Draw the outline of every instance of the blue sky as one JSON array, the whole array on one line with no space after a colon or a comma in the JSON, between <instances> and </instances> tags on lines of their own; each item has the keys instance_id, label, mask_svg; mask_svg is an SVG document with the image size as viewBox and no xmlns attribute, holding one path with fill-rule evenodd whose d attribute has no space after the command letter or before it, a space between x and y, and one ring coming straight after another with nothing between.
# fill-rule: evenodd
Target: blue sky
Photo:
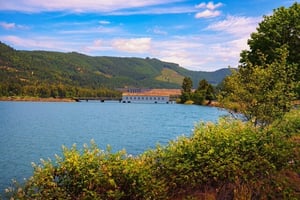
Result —
<instances>
[{"instance_id":1,"label":"blue sky","mask_svg":"<svg viewBox=\"0 0 300 200\"><path fill-rule=\"evenodd\" d=\"M263 16L272 14L273 9L283 6L288 7L298 1L288 0L230 0L212 1L190 0L53 0L49 1L37 0L0 0L0 40L18 50L45 50L67 52L74 51L94 56L148 57L176 63L185 68L198 71L212 71L230 66L237 67L240 51L247 48L247 40L256 29Z\"/></svg>"}]
</instances>

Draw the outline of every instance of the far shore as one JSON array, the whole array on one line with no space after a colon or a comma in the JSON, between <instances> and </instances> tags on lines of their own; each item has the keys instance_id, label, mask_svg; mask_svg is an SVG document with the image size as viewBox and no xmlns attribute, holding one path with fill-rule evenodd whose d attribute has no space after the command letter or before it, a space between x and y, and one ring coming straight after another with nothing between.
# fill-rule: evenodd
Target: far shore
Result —
<instances>
[{"instance_id":1,"label":"far shore","mask_svg":"<svg viewBox=\"0 0 300 200\"><path fill-rule=\"evenodd\" d=\"M75 102L75 100L71 98L55 98L51 97L47 98L34 97L24 96L11 96L9 97L0 97L0 101L20 101L37 102Z\"/></svg>"},{"instance_id":2,"label":"far shore","mask_svg":"<svg viewBox=\"0 0 300 200\"><path fill-rule=\"evenodd\" d=\"M76 102L76 100L72 98L55 98L51 97L47 98L36 97L24 96L10 96L8 97L0 97L0 101L8 101L33 102ZM208 102L206 102L203 104L207 106L218 107L222 107L218 101L212 101L209 105ZM300 104L300 100L296 100L292 102L294 106L299 106Z\"/></svg>"},{"instance_id":3,"label":"far shore","mask_svg":"<svg viewBox=\"0 0 300 200\"><path fill-rule=\"evenodd\" d=\"M25 102L76 102L76 100L72 98L55 98L51 97L47 98L36 97L24 96L10 96L8 97L0 97L0 101L8 101ZM209 105L208 102L205 102L203 105L215 107L220 107L220 106L219 102L215 101L212 101Z\"/></svg>"}]
</instances>

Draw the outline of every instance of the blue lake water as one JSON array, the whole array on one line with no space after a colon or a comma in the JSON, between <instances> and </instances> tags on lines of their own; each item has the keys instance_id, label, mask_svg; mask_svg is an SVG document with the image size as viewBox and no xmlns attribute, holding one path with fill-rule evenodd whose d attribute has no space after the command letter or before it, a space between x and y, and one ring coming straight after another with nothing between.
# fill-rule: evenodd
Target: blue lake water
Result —
<instances>
[{"instance_id":1,"label":"blue lake water","mask_svg":"<svg viewBox=\"0 0 300 200\"><path fill-rule=\"evenodd\" d=\"M90 140L94 140L100 149L105 149L108 144L112 147L113 151L125 149L130 154L137 155L150 148L154 148L158 143L165 144L183 134L187 136L191 134L195 125L201 121L211 121L215 122L221 116L227 114L226 112L217 108L191 105L169 104L126 104L115 102L101 102L90 102L72 103L18 102L0 102L0 152L1 156L0 163L0 194L10 185L12 178L21 181L32 174L31 162L39 163L41 158L54 158L54 154L60 154L62 145L69 147L76 143L78 148L82 148L83 144L90 144Z\"/></svg>"}]
</instances>

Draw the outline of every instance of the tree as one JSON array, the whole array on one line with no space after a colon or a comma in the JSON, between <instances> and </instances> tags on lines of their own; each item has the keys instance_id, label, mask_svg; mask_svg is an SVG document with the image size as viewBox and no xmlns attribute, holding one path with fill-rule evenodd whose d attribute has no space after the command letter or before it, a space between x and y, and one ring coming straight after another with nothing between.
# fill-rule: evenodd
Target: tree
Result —
<instances>
[{"instance_id":1,"label":"tree","mask_svg":"<svg viewBox=\"0 0 300 200\"><path fill-rule=\"evenodd\" d=\"M206 81L208 80L203 79L199 81L198 87L193 93L192 90L192 86L193 84L191 78L187 77L185 77L182 84L182 89L180 99L182 104L183 103L184 103L191 100L194 104L202 105L206 99L207 100L209 105L214 98L215 97L214 90L213 86Z\"/></svg>"},{"instance_id":2,"label":"tree","mask_svg":"<svg viewBox=\"0 0 300 200\"><path fill-rule=\"evenodd\" d=\"M248 42L250 50L246 50L241 53L240 65L237 72L233 72L233 75L225 79L223 91L221 92L220 101L223 106L235 111L242 113L247 119L252 121L257 125L267 125L276 119L281 117L291 109L291 101L295 98L297 89L299 90L300 72L299 71L300 56L299 52L300 46L300 4L295 3L289 8L282 7L275 10L272 16L265 16L263 21L259 25L256 32L252 34Z\"/></svg>"},{"instance_id":3,"label":"tree","mask_svg":"<svg viewBox=\"0 0 300 200\"><path fill-rule=\"evenodd\" d=\"M213 100L215 95L214 94L214 89L212 85L207 82L207 80L203 79L199 81L199 83L198 87L195 92L194 96L195 98L196 99L200 97L200 93L202 96L202 101L196 100L198 102L202 102L197 104L202 104L204 100L208 100L208 104L210 104L212 100Z\"/></svg>"},{"instance_id":4,"label":"tree","mask_svg":"<svg viewBox=\"0 0 300 200\"><path fill-rule=\"evenodd\" d=\"M286 48L278 50L277 48L276 54L281 55L280 59L276 59L270 64L266 63L266 57L264 56L259 57L261 65L253 65L249 60L246 66L248 67L240 67L238 71L233 73L233 74L225 79L222 92L221 91L220 101L223 105L225 107L243 114L247 119L251 121L256 125L266 126L282 116L291 109L291 100L295 97L294 89L296 84L294 80L296 69L296 65L287 64L287 58L288 52Z\"/></svg>"},{"instance_id":5,"label":"tree","mask_svg":"<svg viewBox=\"0 0 300 200\"><path fill-rule=\"evenodd\" d=\"M191 78L190 77L186 77L183 79L182 88L181 95L180 100L181 98L181 103L185 103L186 101L191 100L192 94L192 89L193 83Z\"/></svg>"},{"instance_id":6,"label":"tree","mask_svg":"<svg viewBox=\"0 0 300 200\"><path fill-rule=\"evenodd\" d=\"M209 105L214 98L215 100L215 92L213 86L210 84L209 84L207 89L206 92L206 97L205 97L207 101L208 99L208 103Z\"/></svg>"},{"instance_id":7,"label":"tree","mask_svg":"<svg viewBox=\"0 0 300 200\"><path fill-rule=\"evenodd\" d=\"M205 95L203 91L197 91L197 90L193 93L192 97L194 104L202 105L205 99Z\"/></svg>"},{"instance_id":8,"label":"tree","mask_svg":"<svg viewBox=\"0 0 300 200\"><path fill-rule=\"evenodd\" d=\"M202 91L205 90L206 91L209 85L209 84L206 79L201 79L203 80L199 81L199 84L197 89L198 91Z\"/></svg>"},{"instance_id":9,"label":"tree","mask_svg":"<svg viewBox=\"0 0 300 200\"><path fill-rule=\"evenodd\" d=\"M185 77L182 84L182 92L190 93L192 92L192 88L193 84L192 79L189 77Z\"/></svg>"},{"instance_id":10,"label":"tree","mask_svg":"<svg viewBox=\"0 0 300 200\"><path fill-rule=\"evenodd\" d=\"M288 54L286 58L286 63L290 66L296 65L297 71L294 78L299 84L300 78L300 55L299 51L300 47L300 4L296 2L290 8L286 8L282 7L275 10L272 16L264 16L264 20L260 23L256 31L258 32L252 33L251 37L248 41L248 44L251 50L246 50L241 53L240 68L249 67L248 63L250 62L254 66L259 66L266 67L262 64L270 64L279 59L281 55L277 54L278 49L287 48ZM260 56L265 55L265 60L261 61ZM298 95L300 95L300 89L299 89Z\"/></svg>"}]
</instances>

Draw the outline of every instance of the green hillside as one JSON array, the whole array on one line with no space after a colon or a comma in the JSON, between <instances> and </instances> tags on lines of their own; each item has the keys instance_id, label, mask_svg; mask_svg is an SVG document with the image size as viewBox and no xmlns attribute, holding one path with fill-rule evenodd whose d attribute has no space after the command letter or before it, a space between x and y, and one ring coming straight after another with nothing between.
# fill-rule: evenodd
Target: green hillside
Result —
<instances>
[{"instance_id":1,"label":"green hillside","mask_svg":"<svg viewBox=\"0 0 300 200\"><path fill-rule=\"evenodd\" d=\"M72 96L79 92L83 94L83 90L96 90L100 88L108 88L113 89L127 87L160 88L180 88L182 81L185 76L191 77L195 85L198 84L199 80L204 79L213 84L217 84L221 82L225 76L230 73L230 69L224 69L213 72L198 72L185 69L176 64L162 61L152 58L132 58L110 57L105 56L99 57L93 57L81 54L75 52L67 53L43 51L18 51L0 42L0 72L1 96L14 95L20 95L20 90L24 93L29 95L35 91L28 91L24 92L25 89L30 90L35 90L39 87L45 88L47 86L45 93L55 93L49 96L57 96L60 90L67 90L70 94L65 94L65 96Z\"/></svg>"}]
</instances>

